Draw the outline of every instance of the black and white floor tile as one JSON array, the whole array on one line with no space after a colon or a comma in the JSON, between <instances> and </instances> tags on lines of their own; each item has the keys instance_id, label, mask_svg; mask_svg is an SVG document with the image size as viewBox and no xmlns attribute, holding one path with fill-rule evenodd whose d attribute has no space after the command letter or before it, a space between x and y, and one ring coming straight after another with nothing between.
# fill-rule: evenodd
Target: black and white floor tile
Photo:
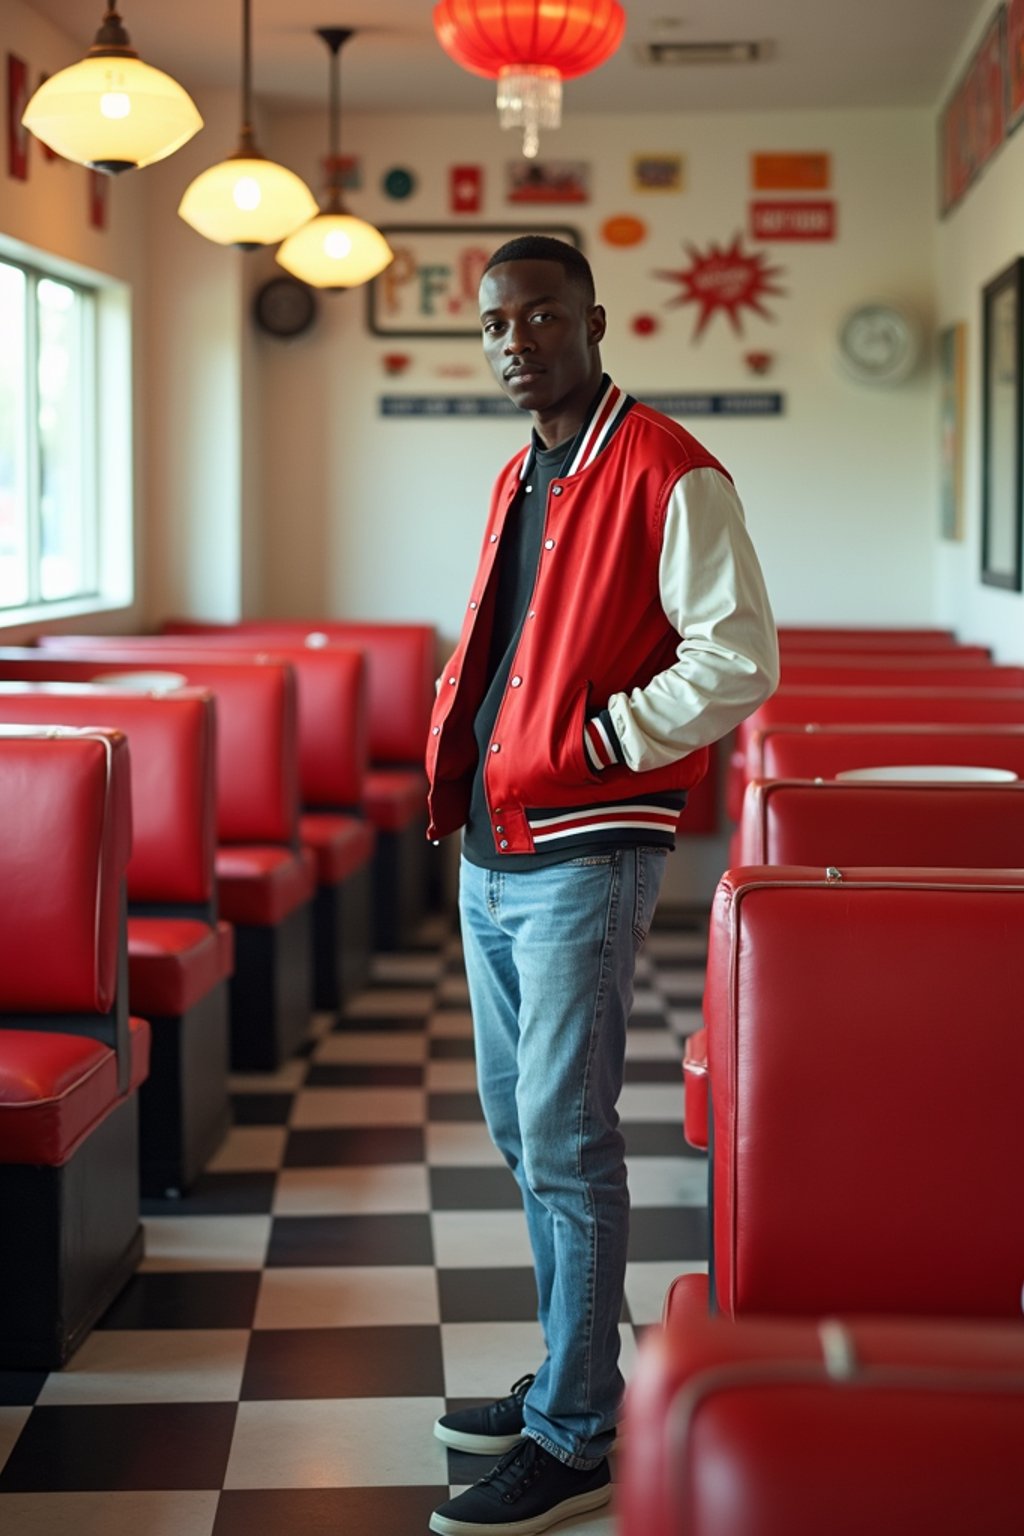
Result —
<instances>
[{"instance_id":1,"label":"black and white floor tile","mask_svg":"<svg viewBox=\"0 0 1024 1536\"><path fill-rule=\"evenodd\" d=\"M487 1469L482 1459L444 1450L430 1430L444 1408L501 1394L541 1357L530 1257L516 1186L488 1140L475 1090L471 1022L458 941L439 919L423 929L414 950L376 958L372 985L337 1018L319 1015L307 1050L276 1074L232 1079L235 1129L197 1186L179 1201L145 1205L146 1255L142 1268L65 1370L48 1375L0 1372L0 1530L10 1536L235 1536L420 1536L432 1508ZM658 1318L669 1281L681 1271L706 1268L706 1161L682 1140L681 1039L699 1026L706 947L706 913L661 913L640 963L621 1110L628 1151L633 1208L622 1339L627 1376L641 1329ZM558 1527L577 1536L611 1536L615 1517L606 1511Z\"/></svg>"}]
</instances>

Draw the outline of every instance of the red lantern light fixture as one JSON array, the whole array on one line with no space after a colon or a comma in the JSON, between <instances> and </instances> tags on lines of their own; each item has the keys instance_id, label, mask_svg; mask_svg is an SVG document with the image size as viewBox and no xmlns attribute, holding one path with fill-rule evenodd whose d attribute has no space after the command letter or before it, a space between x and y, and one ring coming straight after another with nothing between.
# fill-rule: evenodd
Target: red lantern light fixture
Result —
<instances>
[{"instance_id":1,"label":"red lantern light fixture","mask_svg":"<svg viewBox=\"0 0 1024 1536\"><path fill-rule=\"evenodd\" d=\"M438 0L433 12L434 29L443 48L453 60L471 73L498 80L497 99L501 127L523 127L523 154L531 159L538 154L540 128L556 128L560 125L562 80L585 74L605 63L618 47L625 28L625 14L618 0Z\"/></svg>"}]
</instances>

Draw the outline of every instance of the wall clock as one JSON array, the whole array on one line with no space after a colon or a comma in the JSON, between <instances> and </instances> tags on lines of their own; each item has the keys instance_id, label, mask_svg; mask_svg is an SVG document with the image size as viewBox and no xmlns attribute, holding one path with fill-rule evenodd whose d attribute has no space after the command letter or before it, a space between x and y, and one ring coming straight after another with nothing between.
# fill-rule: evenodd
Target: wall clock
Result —
<instances>
[{"instance_id":1,"label":"wall clock","mask_svg":"<svg viewBox=\"0 0 1024 1536\"><path fill-rule=\"evenodd\" d=\"M840 325L837 341L840 361L845 371L858 382L885 385L898 383L910 374L918 361L921 345L920 329L914 316L898 305L879 302L858 305L846 315Z\"/></svg>"},{"instance_id":2,"label":"wall clock","mask_svg":"<svg viewBox=\"0 0 1024 1536\"><path fill-rule=\"evenodd\" d=\"M268 334L277 337L294 337L308 329L316 318L317 302L313 290L303 283L289 276L279 276L266 281L256 293L253 302L253 314L258 327Z\"/></svg>"}]
</instances>

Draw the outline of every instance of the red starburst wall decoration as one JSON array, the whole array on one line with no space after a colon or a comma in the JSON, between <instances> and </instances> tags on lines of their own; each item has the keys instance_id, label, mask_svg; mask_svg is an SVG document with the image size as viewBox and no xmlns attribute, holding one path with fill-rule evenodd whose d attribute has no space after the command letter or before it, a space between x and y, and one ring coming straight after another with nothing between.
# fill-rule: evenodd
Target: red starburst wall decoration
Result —
<instances>
[{"instance_id":1,"label":"red starburst wall decoration","mask_svg":"<svg viewBox=\"0 0 1024 1536\"><path fill-rule=\"evenodd\" d=\"M712 242L704 255L692 244L684 243L684 249L692 260L690 266L679 270L660 270L653 275L682 285L682 292L668 302L667 308L695 302L701 308L693 336L697 340L717 311L723 311L737 334L742 334L741 309L748 308L769 321L776 318L761 302L768 295L784 295L786 290L775 285L773 280L783 275L783 269L769 265L769 255L760 252L744 253L742 249L742 235L737 235L728 247L722 248Z\"/></svg>"}]
</instances>

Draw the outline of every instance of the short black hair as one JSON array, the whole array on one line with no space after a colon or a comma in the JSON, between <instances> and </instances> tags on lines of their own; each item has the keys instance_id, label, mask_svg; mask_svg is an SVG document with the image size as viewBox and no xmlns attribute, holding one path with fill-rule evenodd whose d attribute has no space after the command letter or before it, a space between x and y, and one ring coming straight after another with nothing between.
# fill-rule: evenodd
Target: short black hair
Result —
<instances>
[{"instance_id":1,"label":"short black hair","mask_svg":"<svg viewBox=\"0 0 1024 1536\"><path fill-rule=\"evenodd\" d=\"M596 292L592 270L586 258L579 249L563 241L550 236L531 234L516 237L505 243L491 255L484 268L485 273L501 263L524 260L542 260L553 261L561 265L569 280L582 290L588 305L595 302Z\"/></svg>"}]
</instances>

